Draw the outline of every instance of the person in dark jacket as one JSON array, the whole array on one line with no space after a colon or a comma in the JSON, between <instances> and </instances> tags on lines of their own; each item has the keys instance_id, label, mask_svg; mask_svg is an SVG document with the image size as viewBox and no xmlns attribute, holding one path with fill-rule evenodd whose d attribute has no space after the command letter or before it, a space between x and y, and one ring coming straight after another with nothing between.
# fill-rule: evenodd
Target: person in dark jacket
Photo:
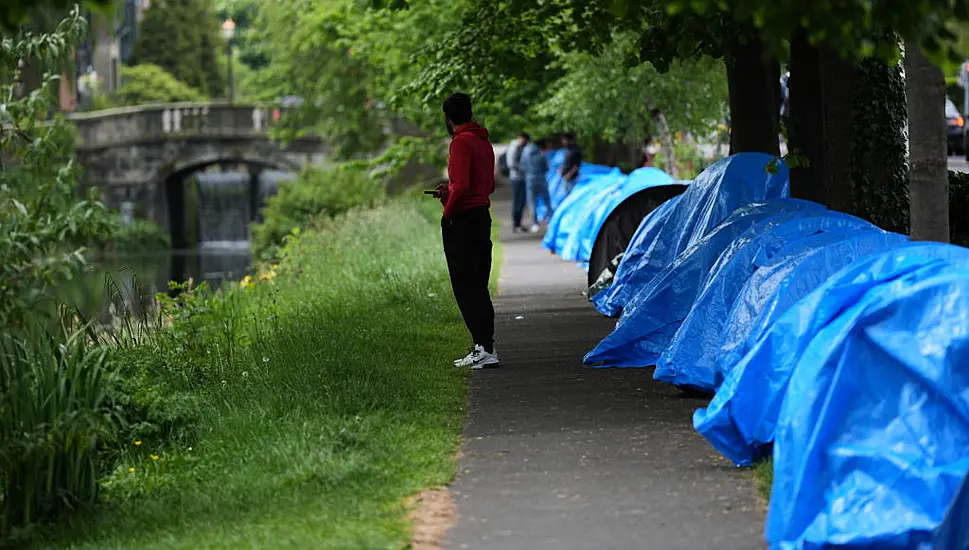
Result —
<instances>
[{"instance_id":1,"label":"person in dark jacket","mask_svg":"<svg viewBox=\"0 0 969 550\"><path fill-rule=\"evenodd\" d=\"M582 161L582 154L577 144L573 134L569 133L564 136L564 141L566 152L562 166L560 168L560 174L565 184L566 195L570 194L578 181L580 168Z\"/></svg>"},{"instance_id":2,"label":"person in dark jacket","mask_svg":"<svg viewBox=\"0 0 969 550\"><path fill-rule=\"evenodd\" d=\"M438 186L436 194L443 204L442 229L443 246L449 271L454 296L473 341L473 347L466 357L454 361L455 366L477 369L498 366L499 362L494 345L494 310L488 287L492 263L490 196L495 190L495 154L487 130L472 120L472 105L469 96L462 94L453 94L444 102L443 109L448 132L452 137L449 148L448 171L449 183Z\"/></svg>"}]
</instances>

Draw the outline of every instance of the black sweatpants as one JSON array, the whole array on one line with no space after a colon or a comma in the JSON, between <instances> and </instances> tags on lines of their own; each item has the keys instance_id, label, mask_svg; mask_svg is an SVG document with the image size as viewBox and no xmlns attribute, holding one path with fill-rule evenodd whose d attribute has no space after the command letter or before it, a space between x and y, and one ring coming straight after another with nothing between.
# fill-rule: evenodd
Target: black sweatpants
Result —
<instances>
[{"instance_id":1,"label":"black sweatpants","mask_svg":"<svg viewBox=\"0 0 969 550\"><path fill-rule=\"evenodd\" d=\"M475 344L480 345L492 353L494 345L494 320L495 314L488 287L492 263L491 216L488 207L477 207L455 215L450 219L442 218L442 228L443 246L449 271L453 292L466 325Z\"/></svg>"}]
</instances>

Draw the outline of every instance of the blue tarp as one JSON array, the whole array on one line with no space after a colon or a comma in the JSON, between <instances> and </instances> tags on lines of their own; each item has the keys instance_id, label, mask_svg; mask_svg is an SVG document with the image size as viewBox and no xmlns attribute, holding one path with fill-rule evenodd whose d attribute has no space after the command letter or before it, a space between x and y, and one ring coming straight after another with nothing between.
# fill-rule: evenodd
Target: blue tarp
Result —
<instances>
[{"instance_id":1,"label":"blue tarp","mask_svg":"<svg viewBox=\"0 0 969 550\"><path fill-rule=\"evenodd\" d=\"M674 181L671 176L656 168L641 168L618 180L615 185L603 189L593 196L584 199L582 203L576 203L574 207L579 211L574 215L579 224L568 236L559 252L564 261L587 262L590 258L595 240L603 224L616 207L629 197L646 188L672 184Z\"/></svg>"},{"instance_id":2,"label":"blue tarp","mask_svg":"<svg viewBox=\"0 0 969 550\"><path fill-rule=\"evenodd\" d=\"M643 243L650 242L655 246L663 246L662 242L654 239L656 233L662 227L682 196L678 195L663 203L647 215L641 222L629 243L617 268L611 284L593 296L592 303L599 312L609 316L615 316L619 311L611 307L617 291L626 285L634 270L629 267L639 262L649 251Z\"/></svg>"},{"instance_id":3,"label":"blue tarp","mask_svg":"<svg viewBox=\"0 0 969 550\"><path fill-rule=\"evenodd\" d=\"M653 378L679 386L712 393L722 383L722 373L717 370L716 361L724 332L738 327L730 327L728 318L735 301L760 265L771 263L804 240L816 240L815 246L826 246L860 232L872 232L884 237L885 232L866 221L856 217L833 211L820 211L809 215L796 217L770 227L752 227L723 252L707 278L696 300L689 305L690 311L658 361ZM832 235L833 239L812 239L815 235ZM771 288L762 286L757 291L770 292Z\"/></svg>"},{"instance_id":4,"label":"blue tarp","mask_svg":"<svg viewBox=\"0 0 969 550\"><path fill-rule=\"evenodd\" d=\"M665 214L665 218L647 233L641 233L627 250L629 259L624 257L614 282L616 287L597 301L597 309L607 315L613 315L626 306L630 299L689 247L697 242L739 208L755 202L787 197L789 190L789 171L783 163L778 163L776 173L770 175L765 168L777 157L756 153L743 153L720 160L699 175L678 200Z\"/></svg>"},{"instance_id":5,"label":"blue tarp","mask_svg":"<svg viewBox=\"0 0 969 550\"><path fill-rule=\"evenodd\" d=\"M558 172L565 158L565 149L559 149L549 155L549 170L546 179L553 208L557 210L566 198L566 191L563 179ZM584 187L601 175L609 174L618 169L606 166L588 163L580 163L579 177L575 185L575 190Z\"/></svg>"},{"instance_id":6,"label":"blue tarp","mask_svg":"<svg viewBox=\"0 0 969 550\"><path fill-rule=\"evenodd\" d=\"M546 185L548 189L553 211L559 207L566 197L566 193L563 181L558 171L565 157L565 149L544 152L548 161L549 169L546 175ZM596 164L582 163L580 167L580 176L576 184L576 188L582 187L598 176L612 172L613 168ZM548 208L546 204L533 205L536 209L536 218L545 219Z\"/></svg>"},{"instance_id":7,"label":"blue tarp","mask_svg":"<svg viewBox=\"0 0 969 550\"><path fill-rule=\"evenodd\" d=\"M813 338L844 309L858 302L872 289L899 279L926 276L949 270L954 262L969 263L969 249L953 246L928 243L912 243L859 259L828 278L822 285L778 316L774 322L751 334L745 345L749 351L735 363L717 367L729 373L706 409L698 410L694 415L694 427L718 450L737 465L749 465L764 454L763 447L773 441L777 422L792 372Z\"/></svg>"},{"instance_id":8,"label":"blue tarp","mask_svg":"<svg viewBox=\"0 0 969 550\"><path fill-rule=\"evenodd\" d=\"M787 181L760 177L769 156L743 155L728 159L700 177L687 191L644 218L609 287L593 299L600 312L622 312L616 329L585 357L586 363L610 366L647 366L659 360L654 377L680 385L717 392L711 404L694 415L694 428L737 465L748 465L773 450L774 478L765 538L774 550L907 548L969 550L969 250L947 245L908 242L906 237L882 231L866 221L787 198Z\"/></svg>"},{"instance_id":9,"label":"blue tarp","mask_svg":"<svg viewBox=\"0 0 969 550\"><path fill-rule=\"evenodd\" d=\"M604 366L641 367L654 364L688 314L707 276L725 250L750 231L760 232L773 225L782 223L791 217L825 210L815 203L793 199L778 199L769 202L752 204L738 210L701 240L691 246L647 284L638 286L639 292L632 297L620 317L615 330L605 338L584 358L587 364L600 363Z\"/></svg>"},{"instance_id":10,"label":"blue tarp","mask_svg":"<svg viewBox=\"0 0 969 550\"><path fill-rule=\"evenodd\" d=\"M830 277L853 262L870 255L884 252L909 243L908 236L876 230L867 232L837 233L821 234L795 243L774 261L760 266L737 297L724 325L719 347L715 352L718 372L725 373L748 352L748 341L751 345L782 315L797 302L819 287Z\"/></svg>"},{"instance_id":11,"label":"blue tarp","mask_svg":"<svg viewBox=\"0 0 969 550\"><path fill-rule=\"evenodd\" d=\"M774 479L766 529L767 542L775 549L829 548L833 545L854 548L937 548L931 539L969 471L969 264L952 264L934 273L916 272L870 288L860 299L843 307L810 339L792 371L779 416L774 447Z\"/></svg>"},{"instance_id":12,"label":"blue tarp","mask_svg":"<svg viewBox=\"0 0 969 550\"><path fill-rule=\"evenodd\" d=\"M584 185L575 188L555 210L547 228L542 244L548 250L556 254L560 254L569 237L581 227L583 210L593 198L603 191L611 189L621 184L627 177L616 167L610 173L590 178Z\"/></svg>"}]
</instances>

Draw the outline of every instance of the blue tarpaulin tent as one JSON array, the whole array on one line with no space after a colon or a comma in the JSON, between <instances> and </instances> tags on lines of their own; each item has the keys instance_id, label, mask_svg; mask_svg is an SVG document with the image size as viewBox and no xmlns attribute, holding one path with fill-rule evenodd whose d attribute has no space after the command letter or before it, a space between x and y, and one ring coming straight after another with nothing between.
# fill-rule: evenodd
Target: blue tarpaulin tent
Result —
<instances>
[{"instance_id":1,"label":"blue tarpaulin tent","mask_svg":"<svg viewBox=\"0 0 969 550\"><path fill-rule=\"evenodd\" d=\"M969 470L969 327L969 264L950 264L934 273L916 272L872 287L857 302L846 304L810 338L792 371L777 423L774 450L774 478L766 528L767 541L775 549L829 548L834 545L853 548L931 548L937 530Z\"/></svg>"},{"instance_id":2,"label":"blue tarpaulin tent","mask_svg":"<svg viewBox=\"0 0 969 550\"><path fill-rule=\"evenodd\" d=\"M663 247L665 243L654 238L658 231L663 227L682 195L679 195L660 205L643 219L629 243L617 268L610 286L606 287L592 298L593 305L601 313L608 316L616 316L620 310L613 305L617 302L615 295L627 285L635 272L634 266L647 254L657 247Z\"/></svg>"},{"instance_id":3,"label":"blue tarpaulin tent","mask_svg":"<svg viewBox=\"0 0 969 550\"><path fill-rule=\"evenodd\" d=\"M716 367L719 346L725 331L729 330L728 317L734 302L759 266L773 261L799 242L820 234L834 234L834 239L816 245L825 246L859 232L873 232L882 236L886 233L863 219L833 211L822 211L792 218L770 227L752 227L721 254L694 302L688 306L690 310L674 337L657 362L654 378L679 386L712 393L722 382L722 375ZM759 289L769 292L769 288Z\"/></svg>"},{"instance_id":4,"label":"blue tarpaulin tent","mask_svg":"<svg viewBox=\"0 0 969 550\"><path fill-rule=\"evenodd\" d=\"M682 195L680 200L665 213L665 219L648 234L643 236L630 246L630 257L636 257L638 261L623 261L619 269L629 273L616 277L617 288L596 302L601 311L610 316L622 309L643 284L649 283L658 273L670 265L675 258L722 222L737 209L754 202L786 197L789 191L789 171L783 163L777 163L775 173L768 173L768 165L777 161L776 157L757 153L743 153L720 160L699 175Z\"/></svg>"},{"instance_id":5,"label":"blue tarpaulin tent","mask_svg":"<svg viewBox=\"0 0 969 550\"><path fill-rule=\"evenodd\" d=\"M738 465L750 465L763 454L762 447L772 442L781 404L786 394L791 373L812 338L844 308L857 302L874 287L901 278L932 274L950 269L953 262L969 263L969 249L932 243L912 243L868 256L854 262L830 277L818 288L792 306L761 331L752 333L745 345L749 351L735 363L722 367L728 374L708 407L694 413L694 426L715 448Z\"/></svg>"},{"instance_id":6,"label":"blue tarpaulin tent","mask_svg":"<svg viewBox=\"0 0 969 550\"><path fill-rule=\"evenodd\" d=\"M765 203L756 203L740 209L705 237L688 248L652 280L636 286L639 292L632 297L620 317L616 329L599 343L585 358L585 363L622 367L642 367L654 364L688 314L706 279L724 252L745 235L753 236L763 233L771 226L783 223L792 218L826 210L815 203L793 199L778 199Z\"/></svg>"},{"instance_id":7,"label":"blue tarpaulin tent","mask_svg":"<svg viewBox=\"0 0 969 550\"><path fill-rule=\"evenodd\" d=\"M615 167L610 173L590 178L584 185L575 188L555 210L547 228L542 244L548 250L556 254L560 254L570 236L581 227L582 220L580 216L584 214L585 207L601 192L609 190L622 183L626 177L619 169Z\"/></svg>"},{"instance_id":8,"label":"blue tarpaulin tent","mask_svg":"<svg viewBox=\"0 0 969 550\"><path fill-rule=\"evenodd\" d=\"M749 465L772 450L774 477L765 538L774 550L907 548L969 550L969 324L969 249L947 245L908 242L906 236L884 232L868 222L809 203L787 199L787 182L760 176L769 157L738 155L720 163L718 170L707 171L683 194L665 203L642 220L609 286L592 299L602 313L621 314L616 329L585 357L587 363L609 366L647 366L659 359L655 377L683 386L717 392L708 407L694 414L694 428L737 465Z\"/></svg>"},{"instance_id":9,"label":"blue tarpaulin tent","mask_svg":"<svg viewBox=\"0 0 969 550\"><path fill-rule=\"evenodd\" d=\"M758 266L757 270L738 295L724 325L719 347L711 351L716 355L717 369L724 374L748 352L748 341L752 343L794 304L822 285L830 277L853 262L874 254L884 252L909 243L908 238L902 234L877 231L820 234L794 243L773 261Z\"/></svg>"},{"instance_id":10,"label":"blue tarpaulin tent","mask_svg":"<svg viewBox=\"0 0 969 550\"><path fill-rule=\"evenodd\" d=\"M627 198L644 189L673 183L672 177L657 168L641 168L622 178L618 178L615 184L602 190L574 206L579 211L574 215L579 224L569 235L559 252L564 261L587 262L591 255L594 241L605 220L614 209Z\"/></svg>"}]
</instances>

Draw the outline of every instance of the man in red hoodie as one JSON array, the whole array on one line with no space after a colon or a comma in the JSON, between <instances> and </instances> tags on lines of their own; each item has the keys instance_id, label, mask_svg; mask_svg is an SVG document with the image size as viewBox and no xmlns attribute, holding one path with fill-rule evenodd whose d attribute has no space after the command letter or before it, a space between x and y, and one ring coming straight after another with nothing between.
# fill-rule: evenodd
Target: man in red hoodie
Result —
<instances>
[{"instance_id":1,"label":"man in red hoodie","mask_svg":"<svg viewBox=\"0 0 969 550\"><path fill-rule=\"evenodd\" d=\"M444 102L443 109L448 132L452 137L449 149L448 171L449 183L438 186L436 195L443 203L442 229L443 245L454 295L474 344L467 356L454 362L456 366L478 369L499 366L499 361L494 346L494 310L488 287L492 262L490 196L495 190L495 157L487 130L472 120L472 107L470 98L464 94L453 94Z\"/></svg>"}]
</instances>

